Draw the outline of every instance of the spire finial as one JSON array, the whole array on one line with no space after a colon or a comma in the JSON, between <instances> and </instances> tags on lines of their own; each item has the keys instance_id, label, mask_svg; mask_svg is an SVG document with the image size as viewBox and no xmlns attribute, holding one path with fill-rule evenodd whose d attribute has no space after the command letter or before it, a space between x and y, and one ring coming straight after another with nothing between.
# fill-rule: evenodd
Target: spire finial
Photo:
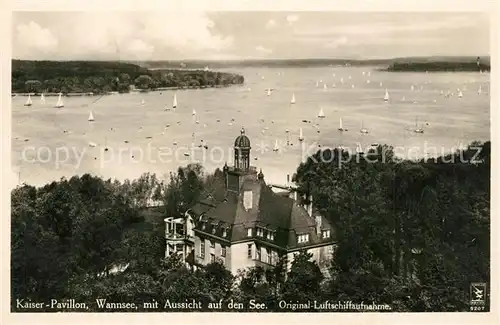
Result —
<instances>
[{"instance_id":1,"label":"spire finial","mask_svg":"<svg viewBox=\"0 0 500 325\"><path fill-rule=\"evenodd\" d=\"M243 126L242 127L240 131L241 135L244 135L245 134L245 130Z\"/></svg>"}]
</instances>

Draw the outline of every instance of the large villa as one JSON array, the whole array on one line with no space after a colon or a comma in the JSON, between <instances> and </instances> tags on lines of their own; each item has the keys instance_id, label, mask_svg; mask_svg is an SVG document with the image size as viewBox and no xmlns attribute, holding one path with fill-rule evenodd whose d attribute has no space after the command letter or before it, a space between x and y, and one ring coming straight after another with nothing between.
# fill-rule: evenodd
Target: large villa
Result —
<instances>
[{"instance_id":1,"label":"large villa","mask_svg":"<svg viewBox=\"0 0 500 325\"><path fill-rule=\"evenodd\" d=\"M271 185L266 184L263 173L250 165L250 141L243 128L234 143L234 166L230 167L226 164L223 168L223 176L217 179L213 183L203 194L198 202L185 214L184 218L166 218L166 257L175 252L182 255L188 265L196 268L218 260L234 274L240 269L256 266L266 267L275 265L280 258L284 258L288 270L296 253L304 249L313 254L313 258L323 270L327 268L335 247L334 231L328 221L313 209L312 197L307 200L308 204L301 204L296 191L292 186L287 186L287 192L276 193Z\"/></svg>"}]
</instances>

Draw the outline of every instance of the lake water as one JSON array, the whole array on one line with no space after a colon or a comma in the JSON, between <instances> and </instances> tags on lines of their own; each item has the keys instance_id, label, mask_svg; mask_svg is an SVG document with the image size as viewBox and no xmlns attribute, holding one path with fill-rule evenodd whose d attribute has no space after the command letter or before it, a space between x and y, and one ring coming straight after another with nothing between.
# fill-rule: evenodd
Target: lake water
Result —
<instances>
[{"instance_id":1,"label":"lake water","mask_svg":"<svg viewBox=\"0 0 500 325\"><path fill-rule=\"evenodd\" d=\"M318 144L330 147L342 145L354 151L358 142L364 149L373 143L388 144L396 147L399 154L412 158L449 152L460 144L465 145L475 140L485 141L490 139L490 123L489 74L469 73L394 73L376 71L366 67L327 67L323 68L250 68L229 70L245 75L245 85L225 88L176 91L178 103L176 110L164 111L165 105L172 106L174 91L169 91L105 96L93 104L98 97L64 97L64 108L54 108L57 97L47 97L44 105L35 96L32 107L24 107L26 97L19 96L12 99L12 153L13 175L19 175L22 182L39 185L61 178L90 173L109 178L135 178L145 172L153 172L160 176L190 162L200 161L208 172L223 166L226 159L231 165L233 143L243 126L252 143L251 164L263 170L266 181L274 183L285 183L287 173L293 174L301 160L304 152L314 152ZM411 132L417 123L426 131L422 134ZM298 140L299 130L302 126L305 139L301 146ZM338 132L340 117L347 132ZM322 119L316 118L321 107L327 117ZM188 156L184 155L193 143L196 150ZM91 124L87 120L91 109L95 118ZM450 98L441 95L441 91L454 93ZM368 134L360 134L361 125L369 130ZM390 97L388 102L383 101L386 88ZM208 146L208 150L198 147L202 140ZM272 150L277 140L280 148L277 153ZM290 105L291 95L295 94L296 104ZM457 88L462 89L463 97L458 99ZM273 88L272 94L267 96L266 88ZM89 147L90 142L96 143L97 147ZM477 94L480 86L483 93ZM318 88L315 83L321 80Z\"/></svg>"}]
</instances>

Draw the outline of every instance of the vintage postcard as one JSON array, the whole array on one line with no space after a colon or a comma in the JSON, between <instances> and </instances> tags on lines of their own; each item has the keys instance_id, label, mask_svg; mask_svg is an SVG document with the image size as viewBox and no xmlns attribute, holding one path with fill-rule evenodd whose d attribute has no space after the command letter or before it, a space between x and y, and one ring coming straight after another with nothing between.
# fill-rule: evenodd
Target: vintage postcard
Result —
<instances>
[{"instance_id":1,"label":"vintage postcard","mask_svg":"<svg viewBox=\"0 0 500 325\"><path fill-rule=\"evenodd\" d=\"M72 10L12 10L10 21L10 86L3 89L9 109L6 155L3 164L9 181L2 182L10 241L8 251L10 271L5 287L11 288L4 304L10 321L30 314L34 323L48 315L85 319L86 314L119 316L124 324L136 312L144 322L198 319L201 323L209 315L225 315L229 321L246 321L241 313L264 316L258 321L273 322L277 312L293 319L309 312L326 324L343 317L369 323L372 316L391 322L395 313L415 317L433 312L428 321L452 311L454 319L477 319L486 324L498 317L497 285L492 266L497 245L492 249L491 199L492 115L489 107L495 95L492 13L473 9L456 11L318 10L303 6L302 10L248 10L151 8L104 11Z\"/></svg>"}]
</instances>

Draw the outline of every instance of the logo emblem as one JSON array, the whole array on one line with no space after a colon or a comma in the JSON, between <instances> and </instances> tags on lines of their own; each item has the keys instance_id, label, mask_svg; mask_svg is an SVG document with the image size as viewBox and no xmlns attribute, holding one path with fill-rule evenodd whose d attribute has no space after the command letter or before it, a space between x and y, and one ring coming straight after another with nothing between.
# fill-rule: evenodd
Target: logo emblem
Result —
<instances>
[{"instance_id":1,"label":"logo emblem","mask_svg":"<svg viewBox=\"0 0 500 325\"><path fill-rule=\"evenodd\" d=\"M480 306L481 306L485 305L486 297L486 283L471 283L470 288L471 305Z\"/></svg>"}]
</instances>

